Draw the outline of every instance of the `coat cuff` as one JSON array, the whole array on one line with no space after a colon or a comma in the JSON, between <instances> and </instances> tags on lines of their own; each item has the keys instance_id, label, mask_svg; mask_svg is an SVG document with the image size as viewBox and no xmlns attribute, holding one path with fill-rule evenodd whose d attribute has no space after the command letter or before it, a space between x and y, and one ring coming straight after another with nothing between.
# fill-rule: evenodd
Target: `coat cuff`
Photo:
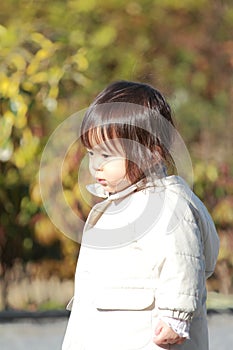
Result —
<instances>
[{"instance_id":1,"label":"coat cuff","mask_svg":"<svg viewBox=\"0 0 233 350\"><path fill-rule=\"evenodd\" d=\"M161 318L169 327L173 329L174 333L175 332L181 337L190 339L189 333L190 329L190 321L189 321L167 317L166 318L165 316Z\"/></svg>"},{"instance_id":2,"label":"coat cuff","mask_svg":"<svg viewBox=\"0 0 233 350\"><path fill-rule=\"evenodd\" d=\"M187 321L191 321L193 317L194 313L192 312L187 312L179 310L159 309L159 313L160 317L168 317L181 320Z\"/></svg>"}]
</instances>

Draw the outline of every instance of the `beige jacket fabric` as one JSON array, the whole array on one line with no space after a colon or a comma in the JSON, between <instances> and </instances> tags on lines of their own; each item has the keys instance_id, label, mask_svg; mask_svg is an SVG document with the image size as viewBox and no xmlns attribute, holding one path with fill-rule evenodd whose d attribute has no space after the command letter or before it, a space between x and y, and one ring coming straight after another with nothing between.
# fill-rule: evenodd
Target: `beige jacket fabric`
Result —
<instances>
[{"instance_id":1,"label":"beige jacket fabric","mask_svg":"<svg viewBox=\"0 0 233 350\"><path fill-rule=\"evenodd\" d=\"M62 350L134 350L138 349L147 350L162 349L153 343L154 330L160 317L167 316L191 321L190 338L181 345L168 345L162 348L173 350L208 350L208 335L205 304L206 298L205 280L213 273L219 249L219 240L213 222L204 205L192 192L184 180L177 176L168 176L146 184L142 190L141 183L134 185L118 194L112 195L92 209L88 219L79 256L75 278L75 289L72 309L63 344Z\"/></svg>"}]
</instances>

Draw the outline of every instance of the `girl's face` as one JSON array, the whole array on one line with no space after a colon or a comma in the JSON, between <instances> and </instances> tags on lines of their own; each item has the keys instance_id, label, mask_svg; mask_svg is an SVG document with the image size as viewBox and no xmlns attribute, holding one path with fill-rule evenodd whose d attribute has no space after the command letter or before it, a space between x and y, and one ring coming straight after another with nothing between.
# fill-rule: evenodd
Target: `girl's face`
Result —
<instances>
[{"instance_id":1,"label":"girl's face","mask_svg":"<svg viewBox=\"0 0 233 350\"><path fill-rule=\"evenodd\" d=\"M101 144L94 145L92 149L87 149L89 156L89 167L91 174L96 180L100 184L102 185L107 192L112 193L118 192L122 190L130 185L130 183L126 176L126 159L123 151L120 145L120 143L114 140L114 148L111 141L107 141Z\"/></svg>"}]
</instances>

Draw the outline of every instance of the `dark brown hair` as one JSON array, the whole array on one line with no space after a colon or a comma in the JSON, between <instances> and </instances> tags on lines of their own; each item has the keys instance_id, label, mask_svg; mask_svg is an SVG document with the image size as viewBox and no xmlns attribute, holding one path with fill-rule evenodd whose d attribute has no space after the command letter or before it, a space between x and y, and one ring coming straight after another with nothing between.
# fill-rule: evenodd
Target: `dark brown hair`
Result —
<instances>
[{"instance_id":1,"label":"dark brown hair","mask_svg":"<svg viewBox=\"0 0 233 350\"><path fill-rule=\"evenodd\" d=\"M124 81L118 81L111 84L101 92L90 106L86 112L81 127L81 140L84 146L88 148L92 148L94 144L98 144L110 140L118 139L126 155L126 170L129 180L134 183L143 178L151 175L158 170L158 164L162 166L166 163L173 163L169 151L172 141L172 136L174 128L170 107L160 92L151 86L143 83Z\"/></svg>"}]
</instances>

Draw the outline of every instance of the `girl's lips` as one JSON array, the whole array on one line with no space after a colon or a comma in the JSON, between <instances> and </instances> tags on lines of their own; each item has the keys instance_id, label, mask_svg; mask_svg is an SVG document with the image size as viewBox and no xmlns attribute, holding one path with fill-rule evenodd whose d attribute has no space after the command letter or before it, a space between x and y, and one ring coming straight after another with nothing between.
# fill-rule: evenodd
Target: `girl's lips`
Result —
<instances>
[{"instance_id":1,"label":"girl's lips","mask_svg":"<svg viewBox=\"0 0 233 350\"><path fill-rule=\"evenodd\" d=\"M97 179L97 182L101 184L102 185L107 185L107 181L104 179Z\"/></svg>"}]
</instances>

